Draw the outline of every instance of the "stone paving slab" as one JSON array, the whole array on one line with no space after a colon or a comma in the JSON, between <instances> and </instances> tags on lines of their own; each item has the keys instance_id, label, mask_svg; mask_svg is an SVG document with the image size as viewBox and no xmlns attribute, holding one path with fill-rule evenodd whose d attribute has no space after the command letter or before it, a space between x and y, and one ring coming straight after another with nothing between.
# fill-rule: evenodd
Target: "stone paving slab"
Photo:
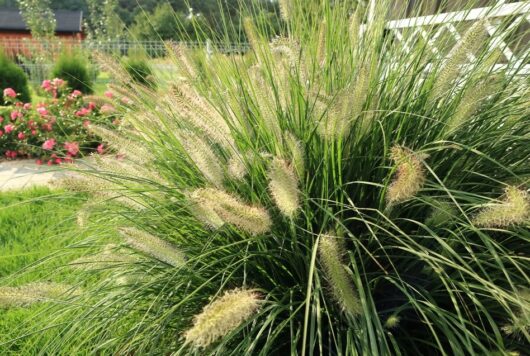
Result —
<instances>
[{"instance_id":1,"label":"stone paving slab","mask_svg":"<svg viewBox=\"0 0 530 356\"><path fill-rule=\"evenodd\" d=\"M17 189L22 189L34 186L44 186L49 185L51 181L65 175L65 172L61 170L58 166L37 165L34 160L17 160L13 161L0 161L0 191L12 190Z\"/></svg>"}]
</instances>

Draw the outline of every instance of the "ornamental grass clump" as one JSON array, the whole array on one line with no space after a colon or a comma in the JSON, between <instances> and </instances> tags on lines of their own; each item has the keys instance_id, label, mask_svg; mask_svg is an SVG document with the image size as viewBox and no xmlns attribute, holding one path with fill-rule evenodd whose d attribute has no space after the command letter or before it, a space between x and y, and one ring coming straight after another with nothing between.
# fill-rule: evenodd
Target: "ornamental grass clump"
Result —
<instances>
[{"instance_id":1,"label":"ornamental grass clump","mask_svg":"<svg viewBox=\"0 0 530 356\"><path fill-rule=\"evenodd\" d=\"M527 77L521 75L524 61L512 61L500 72L490 65L492 47L502 41L481 34L486 24L480 21L453 46L440 34L438 44L414 36L432 38L440 28L436 25L402 33L406 46L387 28L389 2L377 1L373 9L349 2L282 0L279 38L266 32L272 26L255 26L253 16L257 8L243 8L244 29L252 47L244 53L227 53L212 45L207 50L168 45L168 55L179 71L152 89L118 78L115 91L131 101L119 109L124 111L122 127L111 133L97 131L120 156L115 165L88 162L75 173L85 175L95 195L83 233L89 236L85 244L74 246L73 253L85 247L93 254L120 230L150 238L113 240L137 259L90 272L103 274L102 282L87 286L79 299L50 311L50 327L41 333L28 333L43 354L60 354L67 350L108 354L237 355L484 355L528 351L530 336L520 312L529 305L520 295L530 281L528 211L530 136ZM502 28L503 43L520 42L521 31L507 23ZM470 24L456 21L451 24L463 35ZM212 34L212 43L226 43L228 36ZM473 89L477 86L492 86L473 99ZM432 44L448 47L442 54L431 49ZM175 253L177 263L168 263L167 255ZM110 283L122 277L135 283ZM491 71L495 76L495 84L485 78Z\"/></svg>"}]
</instances>

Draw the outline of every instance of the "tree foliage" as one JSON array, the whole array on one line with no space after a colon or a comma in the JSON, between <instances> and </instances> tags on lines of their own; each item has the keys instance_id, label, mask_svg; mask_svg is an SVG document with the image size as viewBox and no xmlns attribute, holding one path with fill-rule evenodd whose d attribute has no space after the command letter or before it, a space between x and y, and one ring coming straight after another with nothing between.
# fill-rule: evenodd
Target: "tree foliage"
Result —
<instances>
[{"instance_id":1,"label":"tree foliage","mask_svg":"<svg viewBox=\"0 0 530 356\"><path fill-rule=\"evenodd\" d=\"M86 21L88 36L94 39L115 39L120 37L124 31L124 25L116 12L118 3L117 0L87 0L88 13L89 15Z\"/></svg>"},{"instance_id":2,"label":"tree foliage","mask_svg":"<svg viewBox=\"0 0 530 356\"><path fill-rule=\"evenodd\" d=\"M18 0L18 3L21 14L31 31L33 37L38 38L52 37L55 32L56 22L53 11L51 9L50 4L50 0Z\"/></svg>"}]
</instances>

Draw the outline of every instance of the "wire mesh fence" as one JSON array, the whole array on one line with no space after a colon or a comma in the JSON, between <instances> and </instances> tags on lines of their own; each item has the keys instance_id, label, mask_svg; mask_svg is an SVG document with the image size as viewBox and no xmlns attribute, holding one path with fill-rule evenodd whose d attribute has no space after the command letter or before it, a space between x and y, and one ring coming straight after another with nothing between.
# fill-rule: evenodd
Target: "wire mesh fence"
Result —
<instances>
[{"instance_id":1,"label":"wire mesh fence","mask_svg":"<svg viewBox=\"0 0 530 356\"><path fill-rule=\"evenodd\" d=\"M104 40L83 40L75 39L55 38L47 40L39 40L27 38L2 38L0 41L0 47L4 49L5 53L15 58L21 55L29 58L32 57L46 55L55 55L66 49L77 49L90 51L95 51L122 56L139 51L153 58L162 57L167 54L168 45L176 42L166 41L154 41ZM180 44L190 48L196 48L203 47L207 44L220 52L229 54L240 53L244 53L249 50L249 45L244 43L215 43L207 41L208 42L178 42Z\"/></svg>"}]
</instances>

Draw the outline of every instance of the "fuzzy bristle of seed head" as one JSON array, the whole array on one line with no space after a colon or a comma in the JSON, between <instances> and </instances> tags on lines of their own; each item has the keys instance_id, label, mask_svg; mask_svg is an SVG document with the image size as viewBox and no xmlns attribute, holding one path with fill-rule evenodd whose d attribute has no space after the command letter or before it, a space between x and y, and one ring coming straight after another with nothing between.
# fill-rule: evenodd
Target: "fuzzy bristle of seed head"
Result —
<instances>
[{"instance_id":1,"label":"fuzzy bristle of seed head","mask_svg":"<svg viewBox=\"0 0 530 356\"><path fill-rule=\"evenodd\" d=\"M145 164L154 160L153 154L142 144L136 141L133 141L125 136L125 132L116 132L101 126L93 125L89 125L89 131L97 136L101 137L103 141L107 142L109 145L119 153L124 155L128 158L140 164Z\"/></svg>"},{"instance_id":2,"label":"fuzzy bristle of seed head","mask_svg":"<svg viewBox=\"0 0 530 356\"><path fill-rule=\"evenodd\" d=\"M342 263L343 255L342 249L336 237L328 234L321 235L318 249L321 261L325 274L329 281L334 297L343 310L353 315L357 315L361 313L362 309L358 296L354 290L352 281Z\"/></svg>"},{"instance_id":3,"label":"fuzzy bristle of seed head","mask_svg":"<svg viewBox=\"0 0 530 356\"><path fill-rule=\"evenodd\" d=\"M185 255L171 244L170 243L139 229L127 227L123 227L119 229L120 234L124 237L127 244L134 249L149 256L153 257L158 260L175 267L179 267L185 264Z\"/></svg>"},{"instance_id":4,"label":"fuzzy bristle of seed head","mask_svg":"<svg viewBox=\"0 0 530 356\"><path fill-rule=\"evenodd\" d=\"M256 291L248 289L236 289L226 292L222 296L205 306L201 313L195 316L193 326L184 333L185 343L197 348L203 348L207 347L221 338L229 334L254 315L258 309L261 303L259 295Z\"/></svg>"},{"instance_id":5,"label":"fuzzy bristle of seed head","mask_svg":"<svg viewBox=\"0 0 530 356\"><path fill-rule=\"evenodd\" d=\"M224 225L225 223L214 210L214 202L206 196L201 188L192 192L188 194L188 201L191 203L188 207L190 211L193 216L204 224L209 228L213 229L217 229Z\"/></svg>"},{"instance_id":6,"label":"fuzzy bristle of seed head","mask_svg":"<svg viewBox=\"0 0 530 356\"><path fill-rule=\"evenodd\" d=\"M298 187L298 179L294 170L293 166L281 158L275 157L270 164L268 173L269 183L269 191L281 213L290 218L294 218L300 207L300 193Z\"/></svg>"},{"instance_id":7,"label":"fuzzy bristle of seed head","mask_svg":"<svg viewBox=\"0 0 530 356\"><path fill-rule=\"evenodd\" d=\"M292 8L293 4L292 5L292 0L278 0L279 7L280 11L280 15L282 19L286 22L290 20L292 12Z\"/></svg>"},{"instance_id":8,"label":"fuzzy bristle of seed head","mask_svg":"<svg viewBox=\"0 0 530 356\"><path fill-rule=\"evenodd\" d=\"M224 173L218 157L214 152L209 143L204 140L193 133L189 131L183 131L179 133L180 141L185 151L199 170L209 182L218 187L221 187L224 179Z\"/></svg>"},{"instance_id":9,"label":"fuzzy bristle of seed head","mask_svg":"<svg viewBox=\"0 0 530 356\"><path fill-rule=\"evenodd\" d=\"M397 327L399 325L400 321L401 318L397 315L393 314L389 316L385 322L385 328L389 329L393 329Z\"/></svg>"},{"instance_id":10,"label":"fuzzy bristle of seed head","mask_svg":"<svg viewBox=\"0 0 530 356\"><path fill-rule=\"evenodd\" d=\"M251 48L257 53L259 50L261 46L261 40L256 28L255 24L252 18L250 17L246 17L244 18L243 19L243 27L249 43ZM259 55L258 58L259 60Z\"/></svg>"},{"instance_id":11,"label":"fuzzy bristle of seed head","mask_svg":"<svg viewBox=\"0 0 530 356\"><path fill-rule=\"evenodd\" d=\"M204 215L209 214L208 219L216 219L215 223L219 225L218 219L222 222L234 225L240 229L254 235L266 233L270 230L272 223L271 219L267 211L262 207L243 203L239 198L222 190L211 188L201 188L192 192L189 196L190 202L198 207Z\"/></svg>"},{"instance_id":12,"label":"fuzzy bristle of seed head","mask_svg":"<svg viewBox=\"0 0 530 356\"><path fill-rule=\"evenodd\" d=\"M514 186L506 187L504 196L501 201L484 208L477 214L473 220L475 225L483 227L505 227L527 223L530 218L530 204L527 191Z\"/></svg>"},{"instance_id":13,"label":"fuzzy bristle of seed head","mask_svg":"<svg viewBox=\"0 0 530 356\"><path fill-rule=\"evenodd\" d=\"M467 123L472 116L479 108L486 98L491 94L494 87L491 83L491 81L483 81L475 87L466 90L454 112L445 124L444 135L449 135L455 133L460 128Z\"/></svg>"},{"instance_id":14,"label":"fuzzy bristle of seed head","mask_svg":"<svg viewBox=\"0 0 530 356\"><path fill-rule=\"evenodd\" d=\"M318 133L324 138L331 140L337 140L345 137L349 134L352 122L360 117L364 105L368 96L370 79L370 68L367 64L361 66L357 73L355 81L345 88L340 91L330 103L327 115L319 122Z\"/></svg>"},{"instance_id":15,"label":"fuzzy bristle of seed head","mask_svg":"<svg viewBox=\"0 0 530 356\"><path fill-rule=\"evenodd\" d=\"M445 95L451 88L455 80L459 76L461 69L461 65L465 63L469 53L473 54L479 46L483 43L486 33L484 26L485 24L485 20L481 20L475 22L466 32L450 52L446 61L437 76L429 95L428 101L433 101Z\"/></svg>"},{"instance_id":16,"label":"fuzzy bristle of seed head","mask_svg":"<svg viewBox=\"0 0 530 356\"><path fill-rule=\"evenodd\" d=\"M69 286L64 284L48 282L37 282L15 287L0 287L0 308L4 308L28 306L40 302L57 299L70 294L78 293Z\"/></svg>"},{"instance_id":17,"label":"fuzzy bristle of seed head","mask_svg":"<svg viewBox=\"0 0 530 356\"><path fill-rule=\"evenodd\" d=\"M423 163L419 155L407 148L400 146L394 146L391 150L391 158L394 162L397 168L397 172L393 181L388 188L387 195L387 201L390 205L408 200L415 196L417 192L421 189L425 181L425 176L423 167Z\"/></svg>"},{"instance_id":18,"label":"fuzzy bristle of seed head","mask_svg":"<svg viewBox=\"0 0 530 356\"><path fill-rule=\"evenodd\" d=\"M245 163L240 155L234 155L229 159L228 166L228 174L233 178L237 180L240 180L244 178L247 173L247 169Z\"/></svg>"},{"instance_id":19,"label":"fuzzy bristle of seed head","mask_svg":"<svg viewBox=\"0 0 530 356\"><path fill-rule=\"evenodd\" d=\"M230 148L234 146L234 141L232 136L230 127L225 119L210 102L197 92L193 86L187 83L181 83L173 87L170 95L167 99L169 105L175 106L176 113L181 119L197 129L201 130L205 134L213 141L219 143L221 146Z\"/></svg>"},{"instance_id":20,"label":"fuzzy bristle of seed head","mask_svg":"<svg viewBox=\"0 0 530 356\"><path fill-rule=\"evenodd\" d=\"M294 168L298 178L303 179L305 172L305 153L304 148L301 141L296 138L291 132L285 132L284 137L285 141L289 150L289 154Z\"/></svg>"}]
</instances>

